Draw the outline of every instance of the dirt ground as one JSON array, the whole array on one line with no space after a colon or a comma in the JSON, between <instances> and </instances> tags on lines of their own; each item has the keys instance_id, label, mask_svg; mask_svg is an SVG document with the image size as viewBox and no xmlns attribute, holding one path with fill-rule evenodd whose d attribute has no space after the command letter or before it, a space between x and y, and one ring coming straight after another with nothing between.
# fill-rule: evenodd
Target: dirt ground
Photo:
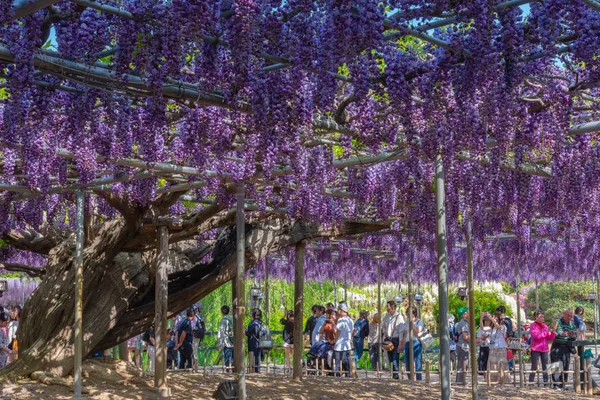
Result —
<instances>
[{"instance_id":1,"label":"dirt ground","mask_svg":"<svg viewBox=\"0 0 600 400\"><path fill-rule=\"evenodd\" d=\"M381 400L403 399L410 400L439 399L439 384L412 383L407 381L393 382L388 380L342 379L323 377L308 377L302 382L296 382L284 376L263 376L249 375L247 379L248 399L275 400L336 400L340 399ZM136 368L121 361L87 361L84 365L84 387L90 392L85 395L88 399L108 400L119 399L152 399L156 397L152 389L153 383L152 377L140 372ZM177 372L169 374L169 382L172 392L172 399L210 399L220 380L232 378L231 376L194 374L187 372ZM6 382L0 383L1 390L0 399L68 399L72 397L71 388L60 385L47 385L31 380L24 380L19 382ZM558 400L591 399L595 397L544 389L521 390L511 386L502 388L481 387L481 399L522 399L549 398ZM455 388L453 399L462 400L470 399L469 388Z\"/></svg>"}]
</instances>

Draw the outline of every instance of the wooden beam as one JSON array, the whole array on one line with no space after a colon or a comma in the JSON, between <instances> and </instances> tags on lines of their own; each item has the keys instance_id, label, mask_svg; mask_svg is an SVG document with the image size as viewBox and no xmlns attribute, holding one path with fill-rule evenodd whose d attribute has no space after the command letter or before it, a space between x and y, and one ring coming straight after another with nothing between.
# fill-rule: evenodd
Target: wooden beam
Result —
<instances>
[{"instance_id":1,"label":"wooden beam","mask_svg":"<svg viewBox=\"0 0 600 400\"><path fill-rule=\"evenodd\" d=\"M305 253L306 243L302 241L296 244L295 253L295 265L294 296L294 344L293 373L293 380L302 381L302 357L301 357L303 346L302 333L303 329L304 283Z\"/></svg>"}]
</instances>

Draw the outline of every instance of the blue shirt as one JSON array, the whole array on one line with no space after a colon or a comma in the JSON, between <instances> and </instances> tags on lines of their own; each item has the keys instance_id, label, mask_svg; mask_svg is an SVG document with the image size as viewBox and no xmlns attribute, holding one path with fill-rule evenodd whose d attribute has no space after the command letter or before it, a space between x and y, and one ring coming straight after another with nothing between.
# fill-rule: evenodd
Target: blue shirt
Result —
<instances>
[{"instance_id":1,"label":"blue shirt","mask_svg":"<svg viewBox=\"0 0 600 400\"><path fill-rule=\"evenodd\" d=\"M188 317L180 322L178 330L178 336L180 339L184 331L186 334L184 341L184 344L188 343L192 345L193 339L191 320Z\"/></svg>"},{"instance_id":2,"label":"blue shirt","mask_svg":"<svg viewBox=\"0 0 600 400\"><path fill-rule=\"evenodd\" d=\"M574 323L577 329L581 329L581 324L582 326L583 322L582 318L578 315L575 314L573 320Z\"/></svg>"}]
</instances>

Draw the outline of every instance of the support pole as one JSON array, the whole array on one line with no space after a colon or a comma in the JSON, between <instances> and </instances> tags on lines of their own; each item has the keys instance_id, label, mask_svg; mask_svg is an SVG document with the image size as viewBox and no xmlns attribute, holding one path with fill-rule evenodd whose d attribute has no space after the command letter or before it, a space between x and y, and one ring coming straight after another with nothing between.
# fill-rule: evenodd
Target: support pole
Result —
<instances>
[{"instance_id":1,"label":"support pole","mask_svg":"<svg viewBox=\"0 0 600 400\"><path fill-rule=\"evenodd\" d=\"M235 369L238 375L238 396L239 400L247 400L246 388L245 347L244 341L245 333L244 325L245 319L245 222L244 213L245 189L243 183L237 183L237 190L236 229L236 244L237 272L235 280L236 296L237 302L235 312L234 351L235 365Z\"/></svg>"},{"instance_id":2,"label":"support pole","mask_svg":"<svg viewBox=\"0 0 600 400\"><path fill-rule=\"evenodd\" d=\"M85 241L84 226L84 219L85 195L83 191L78 191L76 197L77 208L76 221L77 225L76 236L75 274L75 306L74 339L74 398L82 398L82 369L83 347L83 325L82 320L83 298L83 249Z\"/></svg>"},{"instance_id":3,"label":"support pole","mask_svg":"<svg viewBox=\"0 0 600 400\"><path fill-rule=\"evenodd\" d=\"M520 294L519 283L520 285L519 276L519 264L518 260L515 260L515 277L516 289L517 311L517 336L519 340L519 348L518 352L519 356L519 378L520 380L519 387L522 388L524 387L524 376L523 365L522 342L521 317L520 314L521 309L520 306Z\"/></svg>"},{"instance_id":4,"label":"support pole","mask_svg":"<svg viewBox=\"0 0 600 400\"><path fill-rule=\"evenodd\" d=\"M125 361L130 362L130 357L128 347L128 342L126 341L124 342L123 342L118 345L119 359Z\"/></svg>"},{"instance_id":5,"label":"support pole","mask_svg":"<svg viewBox=\"0 0 600 400\"><path fill-rule=\"evenodd\" d=\"M334 298L333 302L334 304L334 309L337 309L337 280L334 280L333 285L334 283Z\"/></svg>"},{"instance_id":6,"label":"support pole","mask_svg":"<svg viewBox=\"0 0 600 400\"><path fill-rule=\"evenodd\" d=\"M294 338L298 338L294 341L293 350L294 348L293 367L293 380L302 381L302 358L303 342L302 340L304 295L304 277L305 255L305 242L302 241L296 244L295 255L294 307Z\"/></svg>"},{"instance_id":7,"label":"support pole","mask_svg":"<svg viewBox=\"0 0 600 400\"><path fill-rule=\"evenodd\" d=\"M448 299L448 261L447 240L446 221L445 198L445 181L443 160L442 155L438 153L435 160L436 194L436 231L438 275L438 289L440 337L440 368L441 400L450 400L450 356L448 314L449 310Z\"/></svg>"},{"instance_id":8,"label":"support pole","mask_svg":"<svg viewBox=\"0 0 600 400\"><path fill-rule=\"evenodd\" d=\"M269 307L270 307L269 284L269 256L267 255L265 259L265 286L264 284L265 290L265 322L267 327L269 327L270 319L269 320L270 315L270 311ZM267 369L268 367L268 361L267 363Z\"/></svg>"},{"instance_id":9,"label":"support pole","mask_svg":"<svg viewBox=\"0 0 600 400\"><path fill-rule=\"evenodd\" d=\"M408 286L409 312L407 316L408 320L408 343L410 363L409 362L410 381L416 381L415 366L414 354L413 341L413 330L414 326L413 321L413 305L412 282L412 259L413 255L411 250L408 255L407 260L408 278L407 276Z\"/></svg>"},{"instance_id":10,"label":"support pole","mask_svg":"<svg viewBox=\"0 0 600 400\"><path fill-rule=\"evenodd\" d=\"M344 274L344 302L347 302L347 285L346 274Z\"/></svg>"},{"instance_id":11,"label":"support pole","mask_svg":"<svg viewBox=\"0 0 600 400\"><path fill-rule=\"evenodd\" d=\"M538 291L539 285L537 275L536 273L535 284L535 296L536 310L540 309L539 304L539 289Z\"/></svg>"},{"instance_id":12,"label":"support pole","mask_svg":"<svg viewBox=\"0 0 600 400\"><path fill-rule=\"evenodd\" d=\"M155 354L156 360L155 365L154 384L159 398L166 398L170 396L169 389L167 384L166 373L167 362L166 361L167 354L166 339L168 304L168 279L167 272L169 260L168 239L168 229L165 225L158 228L158 250L157 269L155 281L155 317L154 321L155 333Z\"/></svg>"},{"instance_id":13,"label":"support pole","mask_svg":"<svg viewBox=\"0 0 600 400\"><path fill-rule=\"evenodd\" d=\"M382 343L381 320L383 316L382 314L381 293L381 262L382 261L378 260L377 265L377 307L376 309L379 314L378 323L378 328L379 336L376 343L378 343L378 367L377 365L378 378L382 377L378 374L382 369L382 357L383 359L381 341Z\"/></svg>"},{"instance_id":14,"label":"support pole","mask_svg":"<svg viewBox=\"0 0 600 400\"><path fill-rule=\"evenodd\" d=\"M476 340L475 317L474 281L473 258L472 225L471 216L466 214L466 226L467 258L468 267L467 274L467 281L469 316L470 346L471 379L472 383L471 394L472 400L478 400L478 367L476 353Z\"/></svg>"},{"instance_id":15,"label":"support pole","mask_svg":"<svg viewBox=\"0 0 600 400\"><path fill-rule=\"evenodd\" d=\"M596 297L594 301L594 328L595 350L595 355L598 356L598 346L597 342L598 338L598 296L600 296L600 270L598 270L597 272L596 285L597 283Z\"/></svg>"}]
</instances>

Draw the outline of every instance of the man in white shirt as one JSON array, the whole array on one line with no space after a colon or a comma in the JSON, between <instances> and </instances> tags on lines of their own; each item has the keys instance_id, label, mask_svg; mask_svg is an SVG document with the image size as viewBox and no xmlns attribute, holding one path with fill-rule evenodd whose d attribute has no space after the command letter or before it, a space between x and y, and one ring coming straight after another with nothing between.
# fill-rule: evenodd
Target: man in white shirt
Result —
<instances>
[{"instance_id":1,"label":"man in white shirt","mask_svg":"<svg viewBox=\"0 0 600 400\"><path fill-rule=\"evenodd\" d=\"M350 364L350 351L352 348L352 339L353 323L348 314L348 307L347 302L343 301L338 304L338 313L339 317L336 325L335 332L336 342L334 346L334 351L335 369L338 373L337 376L339 376L340 366L342 366L347 378L349 376Z\"/></svg>"},{"instance_id":2,"label":"man in white shirt","mask_svg":"<svg viewBox=\"0 0 600 400\"><path fill-rule=\"evenodd\" d=\"M387 313L384 319L383 331L385 336L384 343L389 343L390 341L393 345L393 349L387 352L389 362L392 366L394 372L399 371L399 354L402 350L399 345L400 339L399 339L404 323L404 318L397 310L397 305L395 301L387 301ZM393 374L393 379L399 379L399 375L396 373Z\"/></svg>"},{"instance_id":3,"label":"man in white shirt","mask_svg":"<svg viewBox=\"0 0 600 400\"><path fill-rule=\"evenodd\" d=\"M316 309L315 315L316 319L315 328L314 326L311 337L312 341L310 342L313 344L317 343L321 338L320 337L320 333L319 333L324 324L326 320L326 318L324 314L325 309L322 305L320 305L316 307Z\"/></svg>"}]
</instances>

